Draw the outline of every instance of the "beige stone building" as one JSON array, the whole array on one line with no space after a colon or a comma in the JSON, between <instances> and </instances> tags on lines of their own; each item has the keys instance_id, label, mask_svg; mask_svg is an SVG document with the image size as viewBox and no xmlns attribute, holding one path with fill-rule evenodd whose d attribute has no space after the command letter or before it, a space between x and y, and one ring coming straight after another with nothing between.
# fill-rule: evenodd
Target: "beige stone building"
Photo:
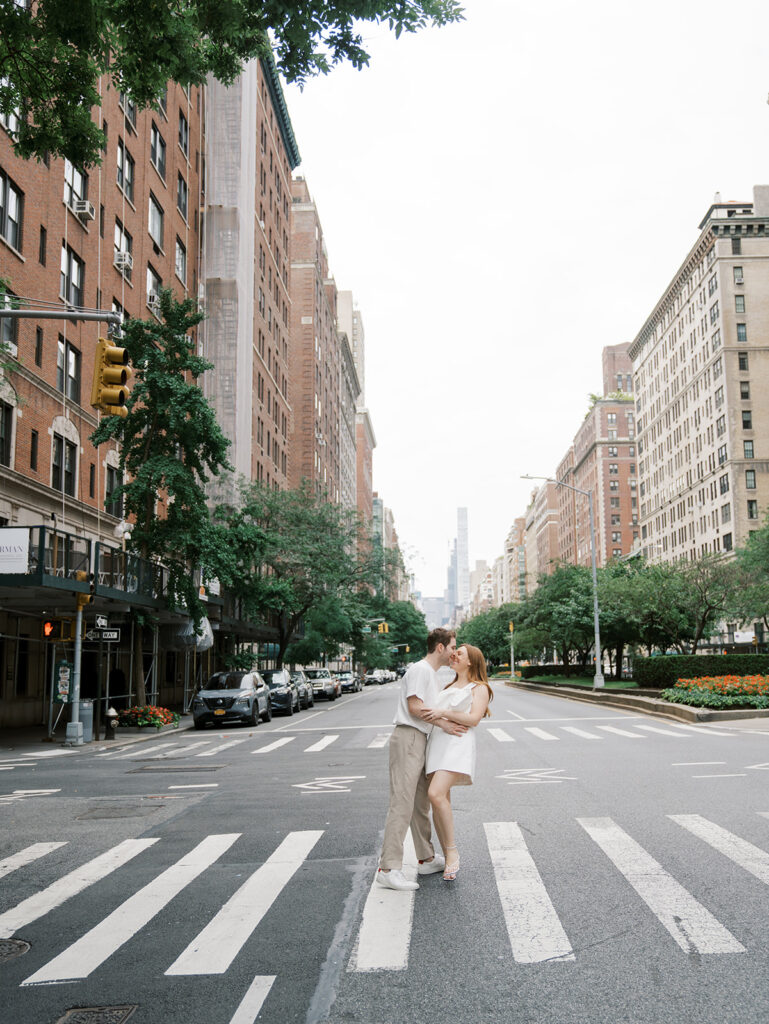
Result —
<instances>
[{"instance_id":1,"label":"beige stone building","mask_svg":"<svg viewBox=\"0 0 769 1024\"><path fill-rule=\"evenodd\" d=\"M766 325L769 314L769 186L755 186L753 202L721 202L718 195L699 225L700 235L629 348L635 375L640 480L639 493L642 554L654 562L693 559L708 553L735 550L759 525L769 502L769 409L763 399L769 386L769 349L766 344Z\"/></svg>"},{"instance_id":2,"label":"beige stone building","mask_svg":"<svg viewBox=\"0 0 769 1024\"><path fill-rule=\"evenodd\" d=\"M532 493L532 499L526 514L525 527L526 594L531 595L537 587L539 576L552 573L558 561L559 556L558 541L558 510L557 485L551 481L546 481Z\"/></svg>"}]
</instances>

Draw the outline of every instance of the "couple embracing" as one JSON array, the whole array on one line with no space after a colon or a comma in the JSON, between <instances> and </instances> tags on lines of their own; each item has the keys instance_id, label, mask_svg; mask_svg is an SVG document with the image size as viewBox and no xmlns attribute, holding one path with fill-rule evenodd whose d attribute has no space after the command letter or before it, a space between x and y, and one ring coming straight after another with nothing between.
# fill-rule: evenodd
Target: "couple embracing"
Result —
<instances>
[{"instance_id":1,"label":"couple embracing","mask_svg":"<svg viewBox=\"0 0 769 1024\"><path fill-rule=\"evenodd\" d=\"M419 884L405 877L402 870L404 840L410 826L419 863L418 874L423 875L442 872L446 882L456 879L459 865L450 795L452 786L472 784L475 767L475 744L474 727L487 715L492 693L487 677L485 661L480 650L466 643L457 648L454 631L438 628L428 634L427 655L423 660L410 666L402 679L390 747L390 801L377 880L381 886L398 890L416 890ZM455 672L454 680L442 688L437 671L449 665ZM436 855L431 840L432 830L429 811L432 806L434 827L444 855Z\"/></svg>"}]
</instances>

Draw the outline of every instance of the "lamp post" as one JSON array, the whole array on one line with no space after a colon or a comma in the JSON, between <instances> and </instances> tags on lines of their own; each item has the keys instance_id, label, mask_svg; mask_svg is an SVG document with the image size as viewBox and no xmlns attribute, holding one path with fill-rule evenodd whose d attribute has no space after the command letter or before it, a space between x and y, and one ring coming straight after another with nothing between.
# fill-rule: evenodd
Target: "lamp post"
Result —
<instances>
[{"instance_id":1,"label":"lamp post","mask_svg":"<svg viewBox=\"0 0 769 1024\"><path fill-rule=\"evenodd\" d=\"M595 666L593 689L603 688L605 684L602 668L602 654L599 623L599 610L597 576L597 565L593 493L592 491L579 488L561 481L548 477L540 477L523 474L522 479L542 480L555 483L558 488L562 486L588 497L589 501L589 510L592 574L593 590L594 622Z\"/></svg>"}]
</instances>

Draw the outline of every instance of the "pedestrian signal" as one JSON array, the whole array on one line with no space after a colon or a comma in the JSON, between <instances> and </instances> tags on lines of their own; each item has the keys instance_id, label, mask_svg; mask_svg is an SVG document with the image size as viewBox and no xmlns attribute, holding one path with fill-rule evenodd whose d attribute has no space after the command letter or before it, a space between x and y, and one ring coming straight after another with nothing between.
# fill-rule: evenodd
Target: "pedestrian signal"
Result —
<instances>
[{"instance_id":1,"label":"pedestrian signal","mask_svg":"<svg viewBox=\"0 0 769 1024\"><path fill-rule=\"evenodd\" d=\"M70 619L56 619L45 619L42 624L42 639L54 642L71 642L74 638L74 620Z\"/></svg>"},{"instance_id":2,"label":"pedestrian signal","mask_svg":"<svg viewBox=\"0 0 769 1024\"><path fill-rule=\"evenodd\" d=\"M91 405L109 415L127 416L128 411L126 407L129 395L127 383L133 372L127 365L129 358L127 350L110 344L107 340L100 337L97 348L94 367L91 400Z\"/></svg>"}]
</instances>

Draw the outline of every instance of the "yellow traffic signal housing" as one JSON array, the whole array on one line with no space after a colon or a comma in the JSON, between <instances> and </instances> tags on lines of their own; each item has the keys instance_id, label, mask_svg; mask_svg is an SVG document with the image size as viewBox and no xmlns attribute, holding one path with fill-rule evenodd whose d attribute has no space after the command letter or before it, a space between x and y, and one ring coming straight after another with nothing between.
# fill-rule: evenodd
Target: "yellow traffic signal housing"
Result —
<instances>
[{"instance_id":1,"label":"yellow traffic signal housing","mask_svg":"<svg viewBox=\"0 0 769 1024\"><path fill-rule=\"evenodd\" d=\"M74 573L75 579L79 582L89 582L89 593L84 593L78 592L76 595L76 604L78 608L84 607L93 601L95 589L95 583L94 574L81 570Z\"/></svg>"},{"instance_id":2,"label":"yellow traffic signal housing","mask_svg":"<svg viewBox=\"0 0 769 1024\"><path fill-rule=\"evenodd\" d=\"M126 385L133 373L127 365L129 359L127 350L113 345L101 337L98 343L94 368L91 399L91 405L109 415L127 416L126 404L130 393Z\"/></svg>"},{"instance_id":3,"label":"yellow traffic signal housing","mask_svg":"<svg viewBox=\"0 0 769 1024\"><path fill-rule=\"evenodd\" d=\"M389 626L387 622L380 622L378 625L378 634L385 634L389 633Z\"/></svg>"}]
</instances>

